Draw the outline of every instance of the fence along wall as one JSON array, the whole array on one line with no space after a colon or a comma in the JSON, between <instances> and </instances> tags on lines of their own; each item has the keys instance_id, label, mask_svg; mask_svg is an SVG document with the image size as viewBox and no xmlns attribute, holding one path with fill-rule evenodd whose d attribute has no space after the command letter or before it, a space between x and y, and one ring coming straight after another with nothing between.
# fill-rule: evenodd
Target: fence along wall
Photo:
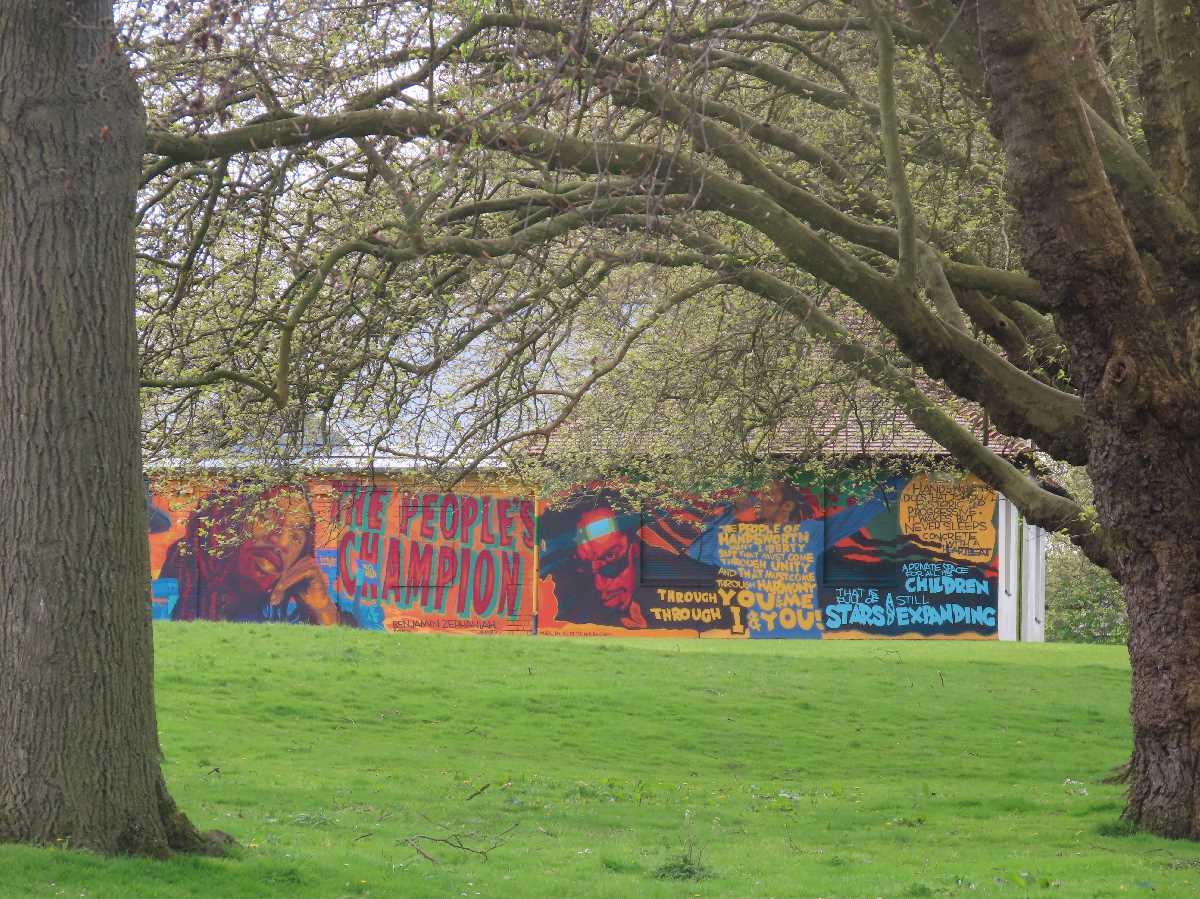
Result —
<instances>
[{"instance_id":1,"label":"fence along wall","mask_svg":"<svg viewBox=\"0 0 1200 899\"><path fill-rule=\"evenodd\" d=\"M637 509L610 485L590 484L535 504L533 496L480 483L461 493L417 493L401 485L325 479L248 498L232 485L213 488L159 484L151 511L152 599L155 618L342 624L374 629L572 635L826 639L880 637L996 638L997 632L997 495L975 479L918 474L865 485L774 482L756 491L698 495L659 509Z\"/></svg>"}]
</instances>

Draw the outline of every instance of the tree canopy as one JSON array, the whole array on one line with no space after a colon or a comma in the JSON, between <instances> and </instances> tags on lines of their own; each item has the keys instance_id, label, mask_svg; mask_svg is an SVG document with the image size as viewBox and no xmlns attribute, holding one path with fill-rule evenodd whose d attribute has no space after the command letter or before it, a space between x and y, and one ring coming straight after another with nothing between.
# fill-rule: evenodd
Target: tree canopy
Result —
<instances>
[{"instance_id":1,"label":"tree canopy","mask_svg":"<svg viewBox=\"0 0 1200 899\"><path fill-rule=\"evenodd\" d=\"M825 397L884 394L967 469L1009 496L1033 523L1064 532L1121 581L1129 614L1134 736L1128 818L1161 835L1200 837L1200 521L1187 499L1200 479L1200 253L1200 20L1183 0L837 2L664 2L660 0L377 3L342 0L19 1L0 14L0 38L17 49L9 82L12 107L0 248L13 261L0 306L17 323L54 309L45 341L25 343L19 328L0 349L9 407L45 409L57 425L18 415L0 437L1 483L47 534L75 500L90 514L140 501L124 432L135 402L121 365L108 393L97 392L95 343L60 344L63 333L104 334L114 349L133 340L114 325L132 304L140 342L144 445L151 461L245 449L293 455L335 432L358 448L420 462L476 465L545 438L567 420L657 419L689 458L747 459L768 450L787 421L826 420ZM987 428L1029 442L1050 460L1088 467L1096 509L1042 485L961 424L954 402L983 410ZM5 606L0 629L39 640L37 558L20 554L0 578L25 605ZM66 490L26 447L47 447L54 432L56 458L121 469L113 484ZM145 570L145 556L128 549L96 561L113 579L102 596L118 600ZM138 797L159 796L169 822L176 820L156 765L141 753ZM128 652L138 663L137 715L149 714L149 635ZM161 824L131 830L137 852L166 847ZM0 835L28 836L28 813L8 817L0 801ZM136 208L125 209L138 145L145 151ZM126 224L136 231L137 274L125 278ZM121 658L96 659L79 670L118 672ZM111 424L108 463L88 455ZM37 757L39 730L25 728L23 757ZM132 513L118 523L129 548L139 537ZM102 222L80 203L82 194L104 199ZM36 181L46 213L21 201ZM127 52L133 79L113 62Z\"/></svg>"},{"instance_id":2,"label":"tree canopy","mask_svg":"<svg viewBox=\"0 0 1200 899\"><path fill-rule=\"evenodd\" d=\"M1200 25L1186 4L1157 0L1077 6L1069 0L998 4L934 0L898 10L880 3L648 3L513 3L506 9L461 5L179 4L163 23L129 34L149 103L140 300L145 377L159 434L255 402L295 434L313 413L360 429L362 445L420 459L485 459L624 396L670 409L667 420L704 421L700 410L720 409L738 424L711 442L761 452L783 421L813 418L813 384L861 379L888 396L966 468L1009 496L1035 524L1063 531L1123 580L1131 610L1137 739L1131 816L1160 832L1195 833L1196 776L1182 774L1169 802L1152 786L1154 759L1192 741L1185 711L1196 651L1179 647L1175 676L1161 677L1161 628L1195 586L1194 516L1175 506L1180 478L1190 477L1199 411L1196 297ZM946 410L943 391L982 408L989 424L1065 464L1089 464L1098 514L1016 468ZM190 35L159 54L167 32ZM1151 474L1130 473L1129 453Z\"/></svg>"},{"instance_id":3,"label":"tree canopy","mask_svg":"<svg viewBox=\"0 0 1200 899\"><path fill-rule=\"evenodd\" d=\"M779 427L841 418L872 403L855 401L858 379L895 398L993 480L1026 492L1050 525L1063 526L1077 510L1043 495L941 411L949 394L934 377L985 408L995 426L1057 446L1080 415L1037 284L1019 273L1002 185L1002 156L980 120L978 85L966 85L918 30L840 3L800 13L726 4L529 7L504 14L466 7L292 3L244 14L202 3L136 32L151 126L142 220L140 307L145 383L151 387L150 449L177 458L181 447L284 447L289 454L329 427L370 452L469 463L523 448L564 421L600 421L632 396L647 413L669 403L664 421L703 423L692 439L640 424L639 441L697 460L762 458L779 439ZM891 271L902 249L901 230L912 236L913 272ZM1079 447L1058 452L1081 462Z\"/></svg>"},{"instance_id":4,"label":"tree canopy","mask_svg":"<svg viewBox=\"0 0 1200 899\"><path fill-rule=\"evenodd\" d=\"M786 421L813 419L820 385L861 381L888 397L967 469L1010 497L1033 523L1064 532L1122 581L1130 611L1135 735L1130 817L1161 833L1200 835L1200 763L1200 718L1196 718L1200 641L1177 636L1200 626L1197 516L1178 498L1200 469L1200 334L1195 273L1200 225L1200 20L1178 0L887 3L511 2L506 9L469 4L331 4L296 2L171 4L167 17L129 34L149 108L139 303L152 436L164 447L193 422L235 422L216 442L239 444L249 437L240 409L274 409L255 429L259 443L302 432L312 417L356 431L359 445L425 461L481 461L550 433L570 417L604 424L604 409L644 410L711 439L679 443L688 458L761 454ZM1039 483L962 425L945 396L982 408L987 428L1028 441L1050 460L1089 467L1097 509ZM705 428L711 410L737 424Z\"/></svg>"}]
</instances>

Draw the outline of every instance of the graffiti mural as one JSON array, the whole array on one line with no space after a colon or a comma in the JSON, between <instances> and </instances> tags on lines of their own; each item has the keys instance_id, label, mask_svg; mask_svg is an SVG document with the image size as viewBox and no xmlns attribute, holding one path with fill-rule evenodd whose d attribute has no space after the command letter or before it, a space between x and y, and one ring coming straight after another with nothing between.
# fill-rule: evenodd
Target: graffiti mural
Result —
<instances>
[{"instance_id":1,"label":"graffiti mural","mask_svg":"<svg viewBox=\"0 0 1200 899\"><path fill-rule=\"evenodd\" d=\"M339 533L327 570L335 573L338 599L360 619L390 630L418 630L529 631L532 627L534 599L533 555L535 540L534 506L530 498L449 493L411 493L394 488L334 482L330 517Z\"/></svg>"},{"instance_id":2,"label":"graffiti mural","mask_svg":"<svg viewBox=\"0 0 1200 899\"><path fill-rule=\"evenodd\" d=\"M974 479L920 474L861 485L773 482L754 492L694 498L688 507L633 512L614 490L593 487L545 506L541 516L540 631L549 634L611 633L808 639L885 636L932 637L996 637L996 494Z\"/></svg>"},{"instance_id":3,"label":"graffiti mural","mask_svg":"<svg viewBox=\"0 0 1200 899\"><path fill-rule=\"evenodd\" d=\"M952 478L921 474L897 483L898 495L885 514L873 518L865 532L847 539L833 547L821 598L827 636L995 636L997 627L997 495L975 478Z\"/></svg>"},{"instance_id":4,"label":"graffiti mural","mask_svg":"<svg viewBox=\"0 0 1200 899\"><path fill-rule=\"evenodd\" d=\"M701 517L695 508L660 510L648 515L636 510L618 491L602 488L584 491L557 504L544 504L540 517L541 549L540 558L539 625L541 633L684 632L728 631L731 623L728 605L722 606L718 590L720 568L709 560L690 557L686 550L691 541L699 537Z\"/></svg>"},{"instance_id":5,"label":"graffiti mural","mask_svg":"<svg viewBox=\"0 0 1200 899\"><path fill-rule=\"evenodd\" d=\"M976 479L924 473L864 481L849 474L831 482L775 481L755 490L672 498L670 505L636 502L610 484L589 484L536 506L532 498L482 485L478 492L430 492L350 478L254 489L236 482L207 486L167 482L146 494L152 569L151 604L155 619L301 623L396 631L815 639L883 637L997 637L997 495Z\"/></svg>"},{"instance_id":6,"label":"graffiti mural","mask_svg":"<svg viewBox=\"0 0 1200 899\"><path fill-rule=\"evenodd\" d=\"M409 492L390 486L335 479L257 491L235 483L192 496L187 488L150 498L151 519L152 605L155 618L302 623L396 630L457 630L491 633L531 630L534 610L534 520L532 499L500 495Z\"/></svg>"},{"instance_id":7,"label":"graffiti mural","mask_svg":"<svg viewBox=\"0 0 1200 899\"><path fill-rule=\"evenodd\" d=\"M308 492L302 488L278 487L250 496L235 485L209 493L186 517L183 534L170 543L152 589L152 596L169 608L169 616L175 620L282 621L317 624L355 623L351 620L341 621L324 573L317 566L314 552L316 519Z\"/></svg>"}]
</instances>

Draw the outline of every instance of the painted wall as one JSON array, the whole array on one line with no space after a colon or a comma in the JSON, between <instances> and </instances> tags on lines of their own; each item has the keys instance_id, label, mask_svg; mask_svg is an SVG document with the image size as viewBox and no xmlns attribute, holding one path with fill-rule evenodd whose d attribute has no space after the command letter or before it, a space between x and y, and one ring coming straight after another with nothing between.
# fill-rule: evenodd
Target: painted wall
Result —
<instances>
[{"instance_id":1,"label":"painted wall","mask_svg":"<svg viewBox=\"0 0 1200 899\"><path fill-rule=\"evenodd\" d=\"M352 480L310 481L305 488L277 488L256 494L234 484L212 487L178 484L156 485L151 510L152 603L155 618L338 624L372 629L433 631L462 630L483 633L532 630L534 606L534 507L532 497L492 492L439 493L407 491L396 485L368 484Z\"/></svg>"},{"instance_id":2,"label":"painted wall","mask_svg":"<svg viewBox=\"0 0 1200 899\"><path fill-rule=\"evenodd\" d=\"M639 512L615 490L597 484L542 504L540 523L539 631L544 634L611 634L810 639L884 637L997 637L997 495L977 480L921 475L856 486L773 483L754 493L693 497L673 507Z\"/></svg>"},{"instance_id":3,"label":"painted wall","mask_svg":"<svg viewBox=\"0 0 1200 899\"><path fill-rule=\"evenodd\" d=\"M414 492L399 485L334 479L248 494L243 486L159 482L149 497L154 618L337 624L374 629L563 635L614 635L816 639L882 637L996 638L998 631L997 495L976 480L923 474L864 484L770 483L760 490L689 497L660 508L640 508L608 484L587 485L537 504L531 496L482 482L457 493Z\"/></svg>"}]
</instances>

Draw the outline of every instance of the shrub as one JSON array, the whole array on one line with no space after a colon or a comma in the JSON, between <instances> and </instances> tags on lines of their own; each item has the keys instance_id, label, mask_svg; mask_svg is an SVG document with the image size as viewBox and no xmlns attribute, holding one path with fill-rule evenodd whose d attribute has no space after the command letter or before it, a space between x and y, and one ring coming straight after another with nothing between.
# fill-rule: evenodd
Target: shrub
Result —
<instances>
[{"instance_id":1,"label":"shrub","mask_svg":"<svg viewBox=\"0 0 1200 899\"><path fill-rule=\"evenodd\" d=\"M1127 642L1128 623L1120 587L1108 572L1087 560L1079 550L1063 538L1051 536L1047 551L1045 636L1047 641L1115 644Z\"/></svg>"}]
</instances>

